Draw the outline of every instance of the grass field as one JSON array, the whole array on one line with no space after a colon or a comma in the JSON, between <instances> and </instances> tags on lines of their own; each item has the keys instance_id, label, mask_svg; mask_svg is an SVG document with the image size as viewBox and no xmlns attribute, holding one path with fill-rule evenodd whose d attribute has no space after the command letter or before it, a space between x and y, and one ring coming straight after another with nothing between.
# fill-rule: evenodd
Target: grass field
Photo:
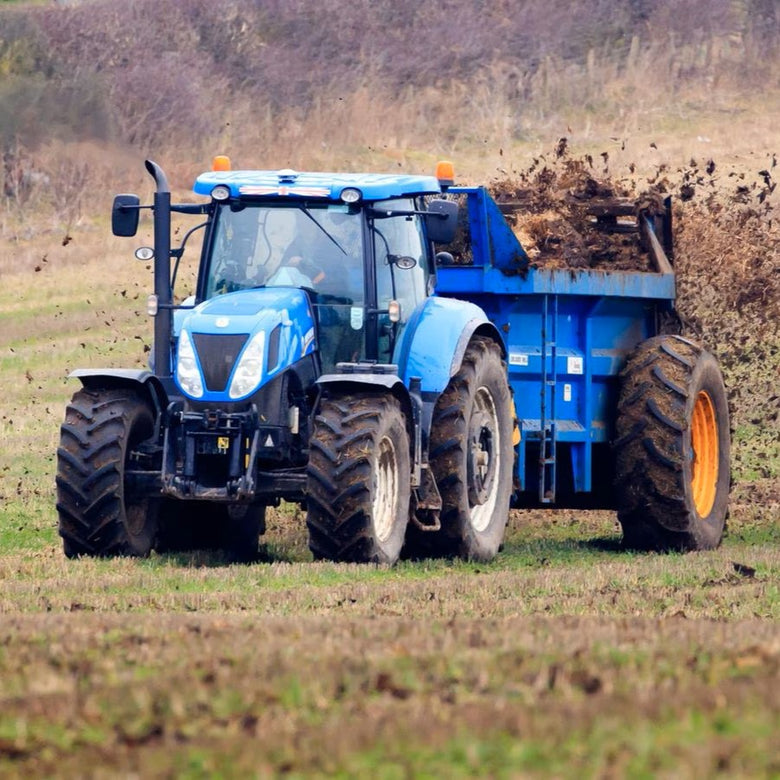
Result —
<instances>
[{"instance_id":1,"label":"grass field","mask_svg":"<svg viewBox=\"0 0 780 780\"><path fill-rule=\"evenodd\" d=\"M147 776L327 775L346 776L589 776L762 777L777 774L778 675L780 671L778 534L764 524L736 524L720 551L686 556L634 555L620 551L613 518L606 513L514 513L504 552L490 565L435 561L389 569L308 562L300 521L292 513L276 515L268 534L268 560L251 566L226 566L205 555L155 556L147 560L67 561L53 544L6 552L0 558L0 677L4 682L0 720L0 772L9 776L103 774L129 772Z\"/></svg>"}]
</instances>

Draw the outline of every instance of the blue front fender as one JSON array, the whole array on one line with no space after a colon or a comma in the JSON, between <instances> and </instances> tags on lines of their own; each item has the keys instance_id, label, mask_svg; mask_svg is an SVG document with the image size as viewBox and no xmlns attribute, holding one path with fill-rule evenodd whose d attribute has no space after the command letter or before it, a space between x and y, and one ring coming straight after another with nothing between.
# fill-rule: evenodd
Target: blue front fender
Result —
<instances>
[{"instance_id":1,"label":"blue front fender","mask_svg":"<svg viewBox=\"0 0 780 780\"><path fill-rule=\"evenodd\" d=\"M412 376L421 377L421 390L424 395L431 393L438 395L445 389L450 379L458 370L470 339L475 335L485 335L495 340L505 352L504 344L499 332L480 307L472 303L455 299L434 296L421 303L413 313L394 352L393 361L399 368L399 374L408 388Z\"/></svg>"}]
</instances>

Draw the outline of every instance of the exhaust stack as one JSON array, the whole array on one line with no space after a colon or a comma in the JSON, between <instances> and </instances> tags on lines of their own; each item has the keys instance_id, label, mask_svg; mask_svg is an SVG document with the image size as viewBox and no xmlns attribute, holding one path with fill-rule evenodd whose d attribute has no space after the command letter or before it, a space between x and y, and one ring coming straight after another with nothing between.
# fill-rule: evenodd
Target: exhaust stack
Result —
<instances>
[{"instance_id":1,"label":"exhaust stack","mask_svg":"<svg viewBox=\"0 0 780 780\"><path fill-rule=\"evenodd\" d=\"M158 308L154 321L154 373L162 379L170 378L172 374L172 323L171 254L171 223L170 216L171 196L167 178L160 166L151 160L145 160L145 167L156 183L153 205L154 223L154 292L157 298Z\"/></svg>"}]
</instances>

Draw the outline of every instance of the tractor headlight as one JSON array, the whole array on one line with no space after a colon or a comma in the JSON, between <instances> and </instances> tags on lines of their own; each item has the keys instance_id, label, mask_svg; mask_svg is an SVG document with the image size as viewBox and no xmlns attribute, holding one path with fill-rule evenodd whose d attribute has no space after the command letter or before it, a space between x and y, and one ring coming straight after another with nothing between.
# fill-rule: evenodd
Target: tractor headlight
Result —
<instances>
[{"instance_id":1,"label":"tractor headlight","mask_svg":"<svg viewBox=\"0 0 780 780\"><path fill-rule=\"evenodd\" d=\"M252 338L244 349L233 374L233 378L229 390L230 399L237 399L249 395L260 383L263 373L265 338L265 332L261 331Z\"/></svg>"},{"instance_id":2,"label":"tractor headlight","mask_svg":"<svg viewBox=\"0 0 780 780\"><path fill-rule=\"evenodd\" d=\"M350 204L358 202L362 197L362 190L355 188L349 187L343 189L340 194L340 197L343 202Z\"/></svg>"},{"instance_id":3,"label":"tractor headlight","mask_svg":"<svg viewBox=\"0 0 780 780\"><path fill-rule=\"evenodd\" d=\"M178 346L176 376L178 382L183 391L193 398L200 398L204 393L203 384L191 340L186 330L182 330L179 339Z\"/></svg>"}]
</instances>

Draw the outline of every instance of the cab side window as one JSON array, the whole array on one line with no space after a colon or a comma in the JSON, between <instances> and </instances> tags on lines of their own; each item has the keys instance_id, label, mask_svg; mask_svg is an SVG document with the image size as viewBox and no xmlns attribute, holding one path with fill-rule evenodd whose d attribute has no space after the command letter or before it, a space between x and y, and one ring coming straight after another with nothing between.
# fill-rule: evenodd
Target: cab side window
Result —
<instances>
[{"instance_id":1,"label":"cab side window","mask_svg":"<svg viewBox=\"0 0 780 780\"><path fill-rule=\"evenodd\" d=\"M395 299L400 305L400 321L392 326L387 315L380 315L379 330L379 359L389 361L394 345L417 305L426 298L429 271L426 253L426 242L421 217L417 215L398 215L374 220L374 252L376 265L377 299L379 309L387 309L390 301ZM391 211L414 211L415 203L410 198L377 203L376 208Z\"/></svg>"}]
</instances>

